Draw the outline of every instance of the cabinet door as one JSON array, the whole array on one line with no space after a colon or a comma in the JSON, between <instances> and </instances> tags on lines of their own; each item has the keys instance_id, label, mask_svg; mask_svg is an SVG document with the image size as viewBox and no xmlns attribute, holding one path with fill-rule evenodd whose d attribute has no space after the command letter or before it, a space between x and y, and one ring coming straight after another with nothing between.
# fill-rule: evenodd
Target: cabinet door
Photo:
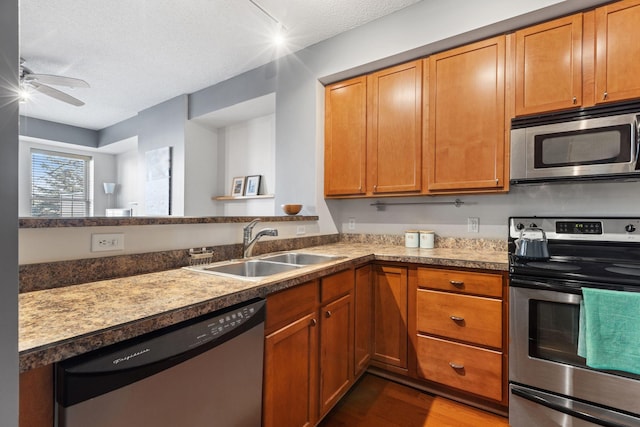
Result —
<instances>
[{"instance_id":1,"label":"cabinet door","mask_svg":"<svg viewBox=\"0 0 640 427\"><path fill-rule=\"evenodd\" d=\"M265 337L264 392L263 427L270 427L292 426L290 427L313 426L317 418L317 391L318 387L317 376L318 332L316 312L309 314Z\"/></svg>"},{"instance_id":2,"label":"cabinet door","mask_svg":"<svg viewBox=\"0 0 640 427\"><path fill-rule=\"evenodd\" d=\"M522 115L570 108L582 105L582 14L576 14L535 26L526 28L516 32L516 115Z\"/></svg>"},{"instance_id":3,"label":"cabinet door","mask_svg":"<svg viewBox=\"0 0 640 427\"><path fill-rule=\"evenodd\" d=\"M428 187L431 192L453 190L500 189L504 186L505 138L505 37L501 36L431 56L429 62L429 151L430 165Z\"/></svg>"},{"instance_id":4,"label":"cabinet door","mask_svg":"<svg viewBox=\"0 0 640 427\"><path fill-rule=\"evenodd\" d=\"M19 427L54 427L54 375L53 364L44 366L21 373L19 377L20 386L19 393Z\"/></svg>"},{"instance_id":5,"label":"cabinet door","mask_svg":"<svg viewBox=\"0 0 640 427\"><path fill-rule=\"evenodd\" d=\"M327 86L325 91L325 196L350 195L356 195L365 193L366 152L366 77L361 77Z\"/></svg>"},{"instance_id":6,"label":"cabinet door","mask_svg":"<svg viewBox=\"0 0 640 427\"><path fill-rule=\"evenodd\" d=\"M349 388L353 380L353 297L350 293L322 307L320 313L320 328L321 332L320 345L320 415L325 414Z\"/></svg>"},{"instance_id":7,"label":"cabinet door","mask_svg":"<svg viewBox=\"0 0 640 427\"><path fill-rule=\"evenodd\" d=\"M354 375L359 376L367 367L371 358L372 348L373 301L372 267L369 265L356 269L355 288L355 328L354 332L355 336L354 341Z\"/></svg>"},{"instance_id":8,"label":"cabinet door","mask_svg":"<svg viewBox=\"0 0 640 427\"><path fill-rule=\"evenodd\" d=\"M422 92L422 62L416 61L380 71L368 76L368 133L367 137L369 170L368 177L369 191L375 193L413 192L421 190L422 146L421 130Z\"/></svg>"},{"instance_id":9,"label":"cabinet door","mask_svg":"<svg viewBox=\"0 0 640 427\"><path fill-rule=\"evenodd\" d=\"M626 0L613 3L595 10L596 30L596 87L595 91L596 103L620 101L640 97L640 64L638 60L640 53L640 0Z\"/></svg>"},{"instance_id":10,"label":"cabinet door","mask_svg":"<svg viewBox=\"0 0 640 427\"><path fill-rule=\"evenodd\" d=\"M408 307L407 294L408 280L407 267L374 266L374 353L372 359L392 367L407 369L407 350L408 344L407 311Z\"/></svg>"}]
</instances>

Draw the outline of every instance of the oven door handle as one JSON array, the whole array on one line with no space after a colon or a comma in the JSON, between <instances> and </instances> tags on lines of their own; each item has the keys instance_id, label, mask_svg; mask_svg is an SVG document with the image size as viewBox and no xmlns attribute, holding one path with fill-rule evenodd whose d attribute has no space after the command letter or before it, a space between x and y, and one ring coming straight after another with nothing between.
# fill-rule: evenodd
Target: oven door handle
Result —
<instances>
[{"instance_id":1,"label":"oven door handle","mask_svg":"<svg viewBox=\"0 0 640 427\"><path fill-rule=\"evenodd\" d=\"M597 414L589 413L587 407L591 407L591 405L580 405L581 410L572 409L545 398L544 393L538 393L533 390L521 388L514 384L511 384L511 393L515 395L533 402L574 417L582 419L595 424L607 427L626 427L627 425L618 423L600 418ZM569 399L557 397L566 401L570 401Z\"/></svg>"},{"instance_id":2,"label":"oven door handle","mask_svg":"<svg viewBox=\"0 0 640 427\"><path fill-rule=\"evenodd\" d=\"M582 294L580 287L570 287L564 286L557 284L552 281L545 281L530 279L531 278L523 279L525 278L510 276L510 286L515 287L544 290L554 291L558 291L564 293L568 293L580 295Z\"/></svg>"}]
</instances>

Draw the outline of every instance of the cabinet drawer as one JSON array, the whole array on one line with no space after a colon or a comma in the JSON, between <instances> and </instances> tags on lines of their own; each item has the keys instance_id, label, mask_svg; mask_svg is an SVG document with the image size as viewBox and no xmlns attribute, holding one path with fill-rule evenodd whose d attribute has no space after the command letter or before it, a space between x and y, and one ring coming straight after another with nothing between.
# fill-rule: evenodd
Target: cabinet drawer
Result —
<instances>
[{"instance_id":1,"label":"cabinet drawer","mask_svg":"<svg viewBox=\"0 0 640 427\"><path fill-rule=\"evenodd\" d=\"M498 401L502 400L502 354L498 352L450 342L444 340L418 335L417 344L418 375L425 379Z\"/></svg>"},{"instance_id":2,"label":"cabinet drawer","mask_svg":"<svg viewBox=\"0 0 640 427\"><path fill-rule=\"evenodd\" d=\"M265 329L267 332L271 331L275 328L280 327L316 309L318 302L318 281L314 280L267 296Z\"/></svg>"},{"instance_id":3,"label":"cabinet drawer","mask_svg":"<svg viewBox=\"0 0 640 427\"><path fill-rule=\"evenodd\" d=\"M418 268L418 286L441 290L461 292L500 298L502 297L502 275L449 270L442 270Z\"/></svg>"},{"instance_id":4,"label":"cabinet drawer","mask_svg":"<svg viewBox=\"0 0 640 427\"><path fill-rule=\"evenodd\" d=\"M355 279L355 274L353 270L345 270L345 271L328 276L321 279L321 302L324 303L334 299L353 290Z\"/></svg>"},{"instance_id":5,"label":"cabinet drawer","mask_svg":"<svg viewBox=\"0 0 640 427\"><path fill-rule=\"evenodd\" d=\"M417 327L418 331L497 348L502 348L502 302L499 300L480 297L425 290L417 290Z\"/></svg>"}]
</instances>

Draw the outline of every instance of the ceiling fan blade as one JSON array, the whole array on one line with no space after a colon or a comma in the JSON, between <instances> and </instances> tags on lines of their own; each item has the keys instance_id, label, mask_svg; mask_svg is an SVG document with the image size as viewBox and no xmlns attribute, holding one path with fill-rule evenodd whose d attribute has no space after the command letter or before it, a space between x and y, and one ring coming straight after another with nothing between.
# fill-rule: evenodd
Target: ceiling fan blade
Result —
<instances>
[{"instance_id":1,"label":"ceiling fan blade","mask_svg":"<svg viewBox=\"0 0 640 427\"><path fill-rule=\"evenodd\" d=\"M29 84L37 91L54 98L69 104L76 106L81 106L85 104L84 102L76 98L56 89L46 85L40 84L36 82L30 82Z\"/></svg>"},{"instance_id":2,"label":"ceiling fan blade","mask_svg":"<svg viewBox=\"0 0 640 427\"><path fill-rule=\"evenodd\" d=\"M80 79L62 76L43 74L39 74L29 73L24 76L28 79L36 80L40 83L54 85L59 86L63 86L71 88L88 88L91 86L85 81Z\"/></svg>"}]
</instances>

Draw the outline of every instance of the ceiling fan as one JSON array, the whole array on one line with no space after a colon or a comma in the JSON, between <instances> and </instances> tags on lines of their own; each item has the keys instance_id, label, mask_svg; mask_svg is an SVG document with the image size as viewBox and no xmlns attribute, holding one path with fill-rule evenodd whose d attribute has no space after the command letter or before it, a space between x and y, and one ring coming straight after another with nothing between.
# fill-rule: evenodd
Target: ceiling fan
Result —
<instances>
[{"instance_id":1,"label":"ceiling fan","mask_svg":"<svg viewBox=\"0 0 640 427\"><path fill-rule=\"evenodd\" d=\"M50 86L51 85L58 86L62 86L70 88L88 88L91 86L85 81L80 79L63 76L44 74L38 74L34 73L24 65L25 60L20 57L20 89L28 93L32 90L34 90L61 101L76 106L81 106L86 103L68 94Z\"/></svg>"}]
</instances>

